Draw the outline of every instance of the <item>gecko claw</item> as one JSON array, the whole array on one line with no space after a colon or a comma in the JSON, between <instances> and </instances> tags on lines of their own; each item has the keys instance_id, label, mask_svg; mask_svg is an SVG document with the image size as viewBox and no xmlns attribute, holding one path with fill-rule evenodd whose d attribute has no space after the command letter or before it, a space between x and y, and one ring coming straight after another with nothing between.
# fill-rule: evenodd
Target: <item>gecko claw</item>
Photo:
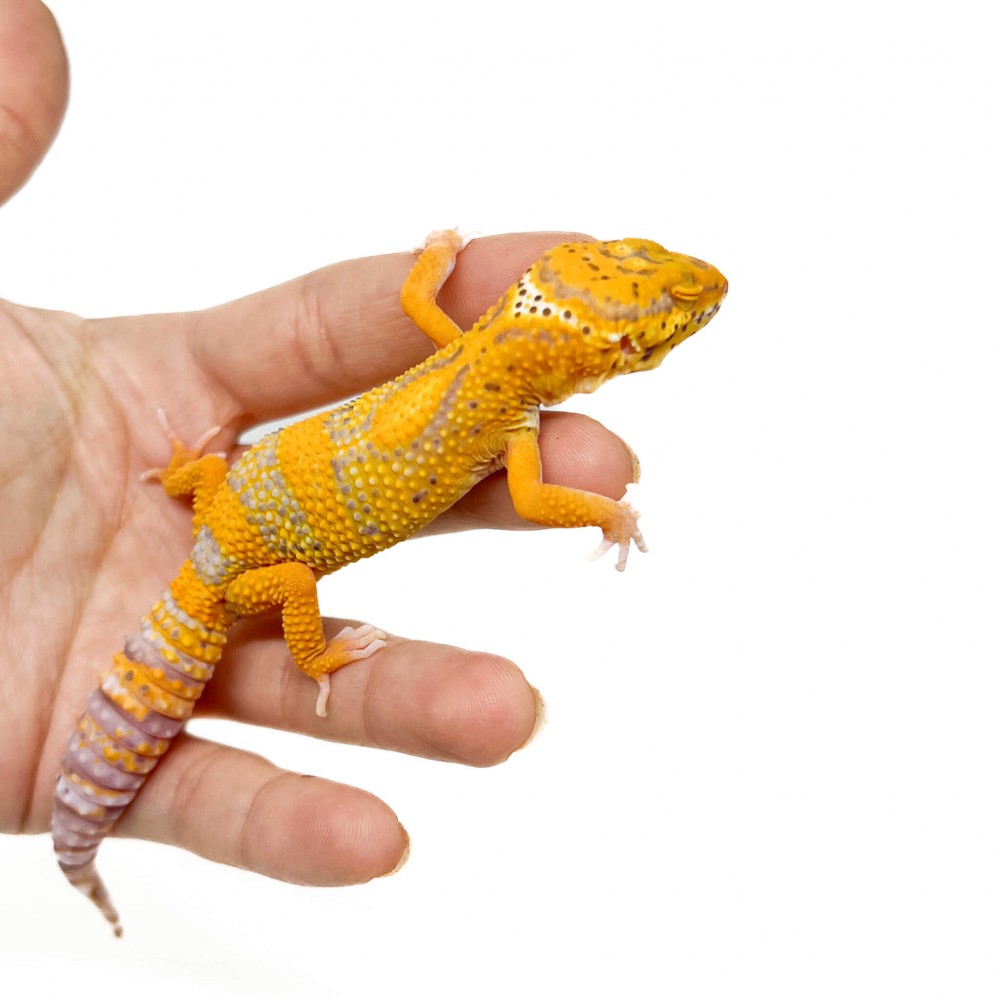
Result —
<instances>
[{"instance_id":1,"label":"gecko claw","mask_svg":"<svg viewBox=\"0 0 1000 1000\"><path fill-rule=\"evenodd\" d=\"M625 570L632 541L640 552L648 552L648 547L638 527L637 520L640 514L626 502L619 502L618 509L621 518L620 523L610 528L606 528L603 539L595 551L588 556L589 561L597 560L616 544L620 547L615 565L616 570L620 572Z\"/></svg>"},{"instance_id":2,"label":"gecko claw","mask_svg":"<svg viewBox=\"0 0 1000 1000\"><path fill-rule=\"evenodd\" d=\"M168 441L174 449L185 449L184 444L170 422L164 407L157 407L156 412L158 421ZM190 450L200 454L211 439L221 432L221 425L214 425L204 432Z\"/></svg>"},{"instance_id":3,"label":"gecko claw","mask_svg":"<svg viewBox=\"0 0 1000 1000\"><path fill-rule=\"evenodd\" d=\"M623 572L626 567L630 546L631 539L627 538L621 541L613 539L605 538L595 550L587 557L588 561L595 561L600 558L610 549L615 545L619 545L618 557L615 564L615 569L619 572ZM636 544L640 551L647 551L644 545Z\"/></svg>"},{"instance_id":4,"label":"gecko claw","mask_svg":"<svg viewBox=\"0 0 1000 1000\"><path fill-rule=\"evenodd\" d=\"M346 626L328 643L326 651L318 660L310 664L308 673L319 685L315 709L317 716L326 717L331 687L330 677L333 672L348 664L368 657L387 646L385 633L371 625L366 624L359 627Z\"/></svg>"},{"instance_id":5,"label":"gecko claw","mask_svg":"<svg viewBox=\"0 0 1000 1000\"><path fill-rule=\"evenodd\" d=\"M323 718L327 718L327 708L331 687L330 674L324 674L316 680L319 688L315 708L316 715Z\"/></svg>"},{"instance_id":6,"label":"gecko claw","mask_svg":"<svg viewBox=\"0 0 1000 1000\"><path fill-rule=\"evenodd\" d=\"M164 408L158 406L156 410L157 419L172 450L171 466L146 469L139 476L141 482L162 481L171 469L202 457L206 446L222 429L220 425L215 425L206 430L191 448L186 447L171 424ZM226 461L228 456L225 452L210 452Z\"/></svg>"}]
</instances>

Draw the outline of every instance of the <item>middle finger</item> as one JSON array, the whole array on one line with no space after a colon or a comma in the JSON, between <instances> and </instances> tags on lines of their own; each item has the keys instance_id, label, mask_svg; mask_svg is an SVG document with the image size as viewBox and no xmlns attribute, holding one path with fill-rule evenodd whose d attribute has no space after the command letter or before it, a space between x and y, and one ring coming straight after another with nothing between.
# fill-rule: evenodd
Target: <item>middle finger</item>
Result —
<instances>
[{"instance_id":1,"label":"middle finger","mask_svg":"<svg viewBox=\"0 0 1000 1000\"><path fill-rule=\"evenodd\" d=\"M541 711L536 693L513 662L491 654L390 636L386 647L370 658L350 664L332 675L328 717L315 715L315 683L294 666L276 617L240 622L234 630L226 653L200 703L200 713L362 746L394 750L418 756L482 766L499 763L530 740ZM334 636L346 622L326 620L326 635Z\"/></svg>"}]
</instances>

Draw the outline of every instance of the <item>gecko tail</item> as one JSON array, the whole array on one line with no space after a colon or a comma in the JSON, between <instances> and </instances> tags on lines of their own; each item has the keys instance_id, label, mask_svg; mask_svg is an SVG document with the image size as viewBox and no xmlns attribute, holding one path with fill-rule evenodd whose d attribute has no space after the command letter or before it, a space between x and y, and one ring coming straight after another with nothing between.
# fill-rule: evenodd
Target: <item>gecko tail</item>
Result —
<instances>
[{"instance_id":1,"label":"gecko tail","mask_svg":"<svg viewBox=\"0 0 1000 1000\"><path fill-rule=\"evenodd\" d=\"M120 938L123 934L123 929L117 909L112 902L105 884L96 869L95 861L92 859L80 865L73 866L60 859L59 865L71 884L93 902L111 926L115 936Z\"/></svg>"},{"instance_id":2,"label":"gecko tail","mask_svg":"<svg viewBox=\"0 0 1000 1000\"><path fill-rule=\"evenodd\" d=\"M120 937L122 933L119 915L97 870L94 859L103 840L108 836L184 723L149 709L137 712L135 700L130 701L119 695L126 684L139 685L149 670L140 660L132 660L120 652L102 680L102 686L92 692L67 747L56 783L52 809L52 838L58 862L68 881L96 905Z\"/></svg>"},{"instance_id":3,"label":"gecko tail","mask_svg":"<svg viewBox=\"0 0 1000 1000\"><path fill-rule=\"evenodd\" d=\"M53 845L59 865L69 882L96 905L119 937L122 933L119 915L95 866L97 851L181 730L211 674L227 636L203 626L173 598L173 583L162 599L142 621L140 629L126 637L123 650L114 655L111 666L101 675L100 686L91 692L66 748L55 785L51 822ZM182 632L190 640L182 650L174 650L154 626L154 619L167 633Z\"/></svg>"}]
</instances>

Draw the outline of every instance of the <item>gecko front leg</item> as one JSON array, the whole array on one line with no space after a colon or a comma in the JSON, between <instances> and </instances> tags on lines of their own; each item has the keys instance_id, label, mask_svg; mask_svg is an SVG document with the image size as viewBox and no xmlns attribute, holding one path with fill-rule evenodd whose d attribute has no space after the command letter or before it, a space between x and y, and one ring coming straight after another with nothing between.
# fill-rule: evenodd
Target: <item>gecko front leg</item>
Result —
<instances>
[{"instance_id":1,"label":"gecko front leg","mask_svg":"<svg viewBox=\"0 0 1000 1000\"><path fill-rule=\"evenodd\" d=\"M543 482L537 431L530 429L514 433L509 439L506 454L508 489L516 511L523 518L537 524L558 527L596 526L601 528L604 536L603 541L591 558L597 558L615 545L620 546L615 569L624 571L632 541L644 553L647 549L637 523L638 514L626 501L617 501L591 492Z\"/></svg>"}]
</instances>

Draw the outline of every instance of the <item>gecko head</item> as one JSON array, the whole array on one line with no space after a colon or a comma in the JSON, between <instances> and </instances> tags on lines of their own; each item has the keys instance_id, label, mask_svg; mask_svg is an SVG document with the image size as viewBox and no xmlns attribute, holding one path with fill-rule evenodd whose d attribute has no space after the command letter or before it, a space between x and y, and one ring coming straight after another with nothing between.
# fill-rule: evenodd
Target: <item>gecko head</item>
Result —
<instances>
[{"instance_id":1,"label":"gecko head","mask_svg":"<svg viewBox=\"0 0 1000 1000\"><path fill-rule=\"evenodd\" d=\"M623 239L618 241L563 244L541 257L513 291L516 297L512 304L519 316L529 311L542 328L572 343L573 365L578 376L572 385L564 386L565 394L591 391L614 375L656 368L673 348L707 324L715 316L728 289L728 282L716 268L696 258L669 251L654 242L638 239Z\"/></svg>"}]
</instances>

